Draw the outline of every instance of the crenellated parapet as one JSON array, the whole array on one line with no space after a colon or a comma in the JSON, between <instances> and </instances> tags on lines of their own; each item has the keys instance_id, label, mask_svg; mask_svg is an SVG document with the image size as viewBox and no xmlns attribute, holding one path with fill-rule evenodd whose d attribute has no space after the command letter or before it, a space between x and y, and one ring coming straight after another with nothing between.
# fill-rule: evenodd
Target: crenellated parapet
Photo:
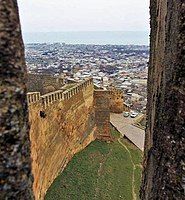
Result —
<instances>
[{"instance_id":1,"label":"crenellated parapet","mask_svg":"<svg viewBox=\"0 0 185 200\"><path fill-rule=\"evenodd\" d=\"M45 109L46 108L49 107L49 106L57 101L61 101L65 99L64 98L63 91L61 90L60 90L46 94L42 96L41 97L41 103Z\"/></svg>"},{"instance_id":2,"label":"crenellated parapet","mask_svg":"<svg viewBox=\"0 0 185 200\"><path fill-rule=\"evenodd\" d=\"M89 79L88 79L76 85L69 89L64 91L63 94L64 96L64 100L68 100L69 99L73 96L82 91L85 91L88 86L93 85L93 79L91 78Z\"/></svg>"},{"instance_id":3,"label":"crenellated parapet","mask_svg":"<svg viewBox=\"0 0 185 200\"><path fill-rule=\"evenodd\" d=\"M41 96L40 93L41 92L30 92L32 93L27 93L27 99L28 105L30 105L39 101L40 101Z\"/></svg>"},{"instance_id":4,"label":"crenellated parapet","mask_svg":"<svg viewBox=\"0 0 185 200\"><path fill-rule=\"evenodd\" d=\"M38 102L39 104L40 102L44 109L45 109L51 105L52 104L56 102L64 101L68 100L73 96L82 91L84 91L91 85L93 85L93 79L91 78L84 81L83 81L72 87L71 88L64 91L62 90L58 90L54 92L48 93L44 95L41 96L39 92L37 92L27 93L28 105Z\"/></svg>"}]
</instances>

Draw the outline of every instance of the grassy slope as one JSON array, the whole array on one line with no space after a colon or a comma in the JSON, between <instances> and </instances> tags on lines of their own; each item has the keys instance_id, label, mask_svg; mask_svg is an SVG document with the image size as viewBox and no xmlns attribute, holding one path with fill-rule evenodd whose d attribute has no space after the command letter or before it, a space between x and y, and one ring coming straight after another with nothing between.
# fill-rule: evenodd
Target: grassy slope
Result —
<instances>
[{"instance_id":1,"label":"grassy slope","mask_svg":"<svg viewBox=\"0 0 185 200\"><path fill-rule=\"evenodd\" d=\"M68 165L62 174L58 176L52 185L49 189L46 195L45 200L117 200L119 199L132 200L132 165L129 154L124 147L120 145L117 141L107 144L106 142L96 141L89 145L86 149L76 155ZM122 138L122 143L124 143L130 151L134 162L134 164L141 164L141 152L134 146L126 140ZM140 184L141 168L137 167L135 171L135 182L136 192L138 196L138 193ZM112 131L113 135L118 138L119 136L116 131Z\"/></svg>"}]
</instances>

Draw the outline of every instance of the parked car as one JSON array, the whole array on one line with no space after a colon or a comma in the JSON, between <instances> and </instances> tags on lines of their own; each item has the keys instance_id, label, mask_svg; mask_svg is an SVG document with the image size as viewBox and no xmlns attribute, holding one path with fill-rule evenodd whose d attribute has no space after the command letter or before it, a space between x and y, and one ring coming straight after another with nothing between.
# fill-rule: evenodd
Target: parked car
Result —
<instances>
[{"instance_id":1,"label":"parked car","mask_svg":"<svg viewBox=\"0 0 185 200\"><path fill-rule=\"evenodd\" d=\"M138 116L138 113L134 112L133 111L130 115L131 118L134 118Z\"/></svg>"},{"instance_id":2,"label":"parked car","mask_svg":"<svg viewBox=\"0 0 185 200\"><path fill-rule=\"evenodd\" d=\"M130 113L128 112L124 112L123 116L125 117L129 117Z\"/></svg>"}]
</instances>

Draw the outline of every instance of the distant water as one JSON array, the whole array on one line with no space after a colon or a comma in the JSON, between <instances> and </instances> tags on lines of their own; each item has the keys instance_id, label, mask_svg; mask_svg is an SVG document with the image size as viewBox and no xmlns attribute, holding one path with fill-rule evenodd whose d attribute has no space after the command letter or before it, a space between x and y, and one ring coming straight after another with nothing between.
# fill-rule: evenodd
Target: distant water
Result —
<instances>
[{"instance_id":1,"label":"distant water","mask_svg":"<svg viewBox=\"0 0 185 200\"><path fill-rule=\"evenodd\" d=\"M57 42L69 44L95 44L106 45L104 44L127 45L131 44L140 45L148 45L149 43L149 33L147 32L137 31L111 32L113 31L105 32L95 31L97 32L54 32L40 33L42 32L36 33L25 33L23 34L24 42L27 43L53 43Z\"/></svg>"}]
</instances>

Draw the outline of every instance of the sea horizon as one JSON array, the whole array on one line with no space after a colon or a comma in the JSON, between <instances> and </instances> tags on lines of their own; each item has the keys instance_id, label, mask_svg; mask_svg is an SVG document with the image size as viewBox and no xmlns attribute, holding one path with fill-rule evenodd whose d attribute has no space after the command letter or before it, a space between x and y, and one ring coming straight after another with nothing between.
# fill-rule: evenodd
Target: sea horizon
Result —
<instances>
[{"instance_id":1,"label":"sea horizon","mask_svg":"<svg viewBox=\"0 0 185 200\"><path fill-rule=\"evenodd\" d=\"M57 43L76 44L84 44L89 45L87 44L100 45L149 45L149 32L147 31L65 31L61 32L23 32L23 39L25 44L34 43Z\"/></svg>"}]
</instances>

